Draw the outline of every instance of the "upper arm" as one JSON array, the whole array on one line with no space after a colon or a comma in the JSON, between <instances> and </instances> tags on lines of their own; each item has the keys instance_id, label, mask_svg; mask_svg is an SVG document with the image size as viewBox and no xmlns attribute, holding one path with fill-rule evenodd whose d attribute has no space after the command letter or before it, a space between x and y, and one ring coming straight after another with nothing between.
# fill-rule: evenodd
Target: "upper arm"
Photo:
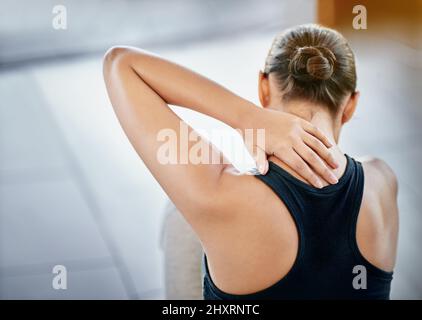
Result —
<instances>
[{"instance_id":1,"label":"upper arm","mask_svg":"<svg viewBox=\"0 0 422 320\"><path fill-rule=\"evenodd\" d=\"M174 113L160 96L136 73L131 65L131 55L124 49L118 48L107 52L104 62L104 79L110 99L118 119L125 133L136 151L156 179L178 208L184 214L189 215L205 209L209 193L218 189L219 178L224 167L221 154L207 141L201 138ZM202 155L206 161L208 151L208 159L219 159L218 163L214 164L202 163L192 163L188 157L195 157L200 160ZM174 163L165 163L174 155Z\"/></svg>"}]
</instances>

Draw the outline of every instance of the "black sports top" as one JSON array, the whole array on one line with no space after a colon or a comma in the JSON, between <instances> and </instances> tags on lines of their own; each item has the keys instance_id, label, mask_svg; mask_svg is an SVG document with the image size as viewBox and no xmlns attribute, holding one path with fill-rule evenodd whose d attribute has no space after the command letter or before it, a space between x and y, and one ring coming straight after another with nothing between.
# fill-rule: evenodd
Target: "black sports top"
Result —
<instances>
[{"instance_id":1,"label":"black sports top","mask_svg":"<svg viewBox=\"0 0 422 320\"><path fill-rule=\"evenodd\" d=\"M327 186L321 189L315 188L299 180L274 163L270 162L268 174L256 176L273 190L287 207L295 222L299 236L299 245L296 259L290 271L280 280L268 288L252 294L242 295L227 294L216 287L211 278L204 255L204 271L203 294L205 299L359 299L389 299L391 282L393 273L384 271L371 264L363 257L358 248L356 238L356 225L362 199L364 183L364 175L361 163L346 155L347 163L345 171L337 184Z\"/></svg>"}]
</instances>

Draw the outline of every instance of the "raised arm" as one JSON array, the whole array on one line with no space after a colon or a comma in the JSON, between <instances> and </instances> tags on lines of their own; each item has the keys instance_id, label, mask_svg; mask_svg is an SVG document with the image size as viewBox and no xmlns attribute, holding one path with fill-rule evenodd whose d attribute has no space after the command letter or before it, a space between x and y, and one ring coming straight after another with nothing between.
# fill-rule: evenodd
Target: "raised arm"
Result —
<instances>
[{"instance_id":1,"label":"raised arm","mask_svg":"<svg viewBox=\"0 0 422 320\"><path fill-rule=\"evenodd\" d=\"M208 196L217 190L221 172L224 168L223 164L204 164L182 163L163 165L157 159L157 154L162 143L157 138L161 129L171 129L177 136L177 141L180 141L180 128L181 120L166 104L182 106L203 113L220 120L237 129L266 129L265 151L269 154L274 154L318 188L319 178L308 166L309 162L321 176L329 182L336 183L331 178L330 170L321 158L335 168L329 149L330 143L318 129L302 119L285 113L262 109L236 95L212 81L183 67L142 50L126 47L114 47L107 52L104 62L104 77L109 96L117 116L127 136L137 152L157 180L181 211L194 211L197 202L203 204ZM261 157L260 172L266 172L266 157ZM189 152L197 142L190 142L187 147ZM293 149L304 151L299 156ZM190 134L193 129L188 128ZM201 143L208 144L205 140ZM317 153L322 158L316 157ZM179 191L183 186L183 192Z\"/></svg>"}]
</instances>

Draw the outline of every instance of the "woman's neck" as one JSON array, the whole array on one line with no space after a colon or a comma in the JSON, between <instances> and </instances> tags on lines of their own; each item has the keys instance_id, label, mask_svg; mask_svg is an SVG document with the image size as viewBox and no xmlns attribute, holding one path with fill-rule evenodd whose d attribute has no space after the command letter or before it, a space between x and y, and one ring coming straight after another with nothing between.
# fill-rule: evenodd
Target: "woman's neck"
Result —
<instances>
[{"instance_id":1,"label":"woman's neck","mask_svg":"<svg viewBox=\"0 0 422 320\"><path fill-rule=\"evenodd\" d=\"M310 122L323 132L334 145L329 149L339 164L338 168L333 170L334 174L339 178L343 175L347 162L346 157L337 144L340 131L340 126L336 126L335 121L329 111L321 107L316 107L313 104L305 102L295 102L295 103L279 106L270 106L269 108L276 110L290 113ZM275 163L299 179L306 182L305 180L296 174L285 164L272 155L269 160ZM329 185L322 178L324 186Z\"/></svg>"},{"instance_id":2,"label":"woman's neck","mask_svg":"<svg viewBox=\"0 0 422 320\"><path fill-rule=\"evenodd\" d=\"M320 129L333 143L337 143L340 131L340 126L336 126L336 121L333 116L328 109L320 106L316 106L313 102L299 101L293 101L293 102L268 106L268 108L293 114L311 123Z\"/></svg>"}]
</instances>

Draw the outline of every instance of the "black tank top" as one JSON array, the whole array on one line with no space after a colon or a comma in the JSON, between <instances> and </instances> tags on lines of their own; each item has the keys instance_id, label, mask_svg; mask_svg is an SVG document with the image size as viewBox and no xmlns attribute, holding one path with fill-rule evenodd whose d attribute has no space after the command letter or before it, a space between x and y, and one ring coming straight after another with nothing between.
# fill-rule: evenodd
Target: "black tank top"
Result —
<instances>
[{"instance_id":1,"label":"black tank top","mask_svg":"<svg viewBox=\"0 0 422 320\"><path fill-rule=\"evenodd\" d=\"M268 174L255 176L270 187L284 203L295 221L299 236L299 245L296 259L290 271L280 280L270 287L256 293L244 295L236 295L228 294L218 289L211 279L206 260L204 255L204 271L203 294L205 299L362 299L389 299L391 282L393 273L384 271L371 264L363 257L358 248L356 238L356 225L362 199L364 183L364 175L361 163L346 155L347 163L345 171L337 184L327 186L321 189L315 188L299 180L274 163L270 162Z\"/></svg>"}]
</instances>

